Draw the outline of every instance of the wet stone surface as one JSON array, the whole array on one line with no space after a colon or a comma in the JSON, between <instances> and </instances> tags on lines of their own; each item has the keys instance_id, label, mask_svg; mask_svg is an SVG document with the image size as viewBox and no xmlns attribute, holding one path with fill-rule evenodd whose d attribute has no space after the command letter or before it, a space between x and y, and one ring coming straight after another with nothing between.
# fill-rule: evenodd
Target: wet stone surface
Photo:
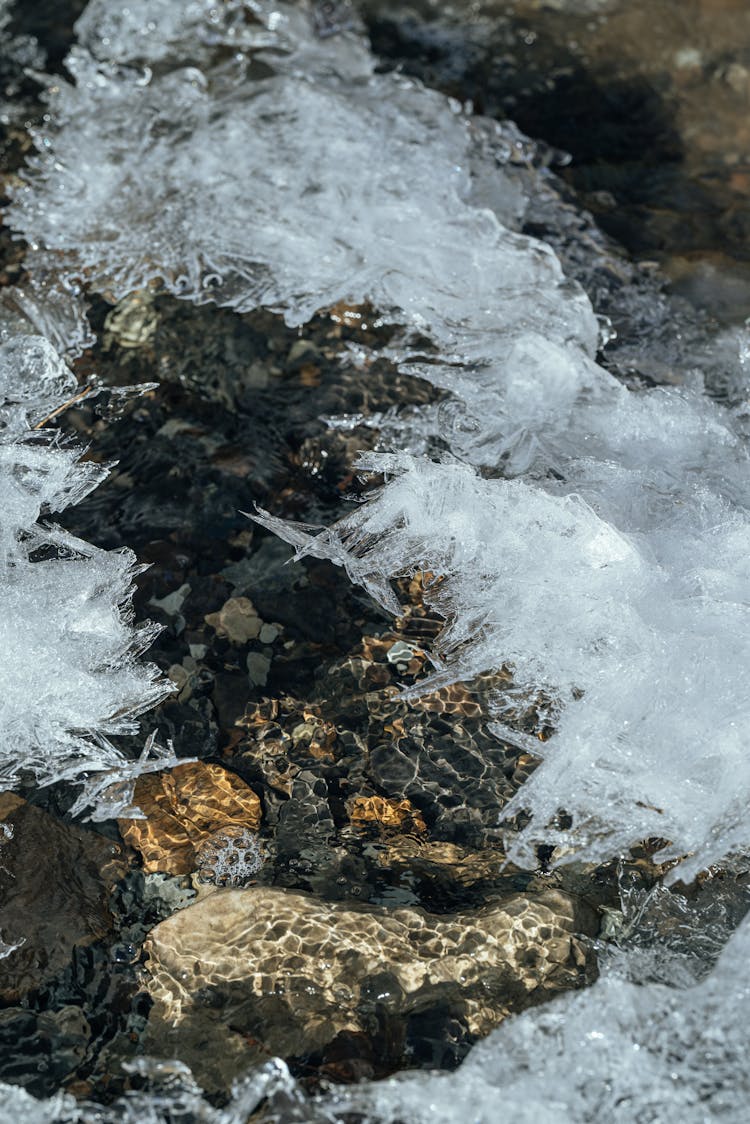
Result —
<instances>
[{"instance_id":1,"label":"wet stone surface","mask_svg":"<svg viewBox=\"0 0 750 1124\"><path fill-rule=\"evenodd\" d=\"M485 1034L509 1013L537 1002L551 991L579 985L592 970L592 955L573 934L595 931L599 920L563 894L551 890L531 896L515 895L467 914L436 916L416 910L353 907L329 904L295 892L261 889L217 891L156 927L146 941L148 986L154 1000L146 1034L146 1046L157 1056L176 1055L188 1063L203 1087L220 1090L263 1055L278 1055L350 1077L365 1076L410 1064L455 1065L477 1035ZM352 1055L348 1075L342 1054L348 1044Z\"/></svg>"},{"instance_id":2,"label":"wet stone surface","mask_svg":"<svg viewBox=\"0 0 750 1124\"><path fill-rule=\"evenodd\" d=\"M0 794L0 931L4 944L12 949L0 958L0 998L14 1003L56 976L69 963L75 948L90 944L112 932L113 921L109 905L110 891L125 871L121 848L102 836L62 822L10 793Z\"/></svg>"}]
</instances>

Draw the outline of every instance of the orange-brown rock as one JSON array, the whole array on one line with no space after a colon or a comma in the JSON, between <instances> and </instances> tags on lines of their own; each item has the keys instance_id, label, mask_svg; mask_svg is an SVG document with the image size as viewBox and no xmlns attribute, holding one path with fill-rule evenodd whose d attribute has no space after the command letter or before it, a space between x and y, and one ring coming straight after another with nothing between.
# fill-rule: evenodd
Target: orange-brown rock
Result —
<instances>
[{"instance_id":1,"label":"orange-brown rock","mask_svg":"<svg viewBox=\"0 0 750 1124\"><path fill-rule=\"evenodd\" d=\"M357 796L348 801L347 808L350 820L353 825L359 827L375 823L384 828L400 831L426 833L426 825L420 812L406 799L385 798L376 796Z\"/></svg>"},{"instance_id":2,"label":"orange-brown rock","mask_svg":"<svg viewBox=\"0 0 750 1124\"><path fill-rule=\"evenodd\" d=\"M124 839L141 853L145 870L149 873L158 872L177 874L190 873L198 868L197 852L203 843L218 831L232 827L257 831L261 817L260 800L251 788L237 776L220 766L201 762L187 762L168 771L143 775L137 781L135 791L136 802L146 819L120 819L119 826Z\"/></svg>"}]
</instances>

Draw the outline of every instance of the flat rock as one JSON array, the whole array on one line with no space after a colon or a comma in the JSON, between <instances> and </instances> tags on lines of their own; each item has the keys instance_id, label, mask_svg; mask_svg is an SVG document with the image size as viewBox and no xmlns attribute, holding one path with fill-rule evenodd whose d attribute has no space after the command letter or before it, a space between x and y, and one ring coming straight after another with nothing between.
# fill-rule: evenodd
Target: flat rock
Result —
<instances>
[{"instance_id":1,"label":"flat rock","mask_svg":"<svg viewBox=\"0 0 750 1124\"><path fill-rule=\"evenodd\" d=\"M582 983L592 966L592 956L577 934L596 932L596 917L575 899L552 889L528 897L518 894L474 912L434 915L421 910L351 907L284 890L260 887L242 890L220 890L157 925L147 940L149 989L153 1002L144 1049L160 1056L174 1056L187 1063L207 1088L222 1088L251 1063L270 1054L293 1058L323 1050L339 1036L368 1034L385 1023L395 1041L409 1020L437 1010L462 1026L469 1036L485 1035L509 1014Z\"/></svg>"},{"instance_id":2,"label":"flat rock","mask_svg":"<svg viewBox=\"0 0 750 1124\"><path fill-rule=\"evenodd\" d=\"M145 819L120 819L119 826L123 838L141 853L145 872L152 873L186 874L197 870L200 864L198 856L202 846L216 833L234 829L240 832L258 830L261 814L259 798L247 784L234 774L220 766L198 762L187 762L167 771L142 775L136 782L135 801L144 814Z\"/></svg>"}]
</instances>

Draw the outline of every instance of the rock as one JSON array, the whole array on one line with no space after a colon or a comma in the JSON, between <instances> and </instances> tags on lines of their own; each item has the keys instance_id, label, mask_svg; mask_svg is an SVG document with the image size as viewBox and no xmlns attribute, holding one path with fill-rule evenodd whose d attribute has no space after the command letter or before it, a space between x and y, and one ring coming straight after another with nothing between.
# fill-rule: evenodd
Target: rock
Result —
<instances>
[{"instance_id":1,"label":"rock","mask_svg":"<svg viewBox=\"0 0 750 1124\"><path fill-rule=\"evenodd\" d=\"M104 323L104 342L106 347L114 345L128 349L146 347L153 342L159 323L159 315L154 306L154 295L149 289L142 289L134 292L120 300L108 314Z\"/></svg>"},{"instance_id":2,"label":"rock","mask_svg":"<svg viewBox=\"0 0 750 1124\"><path fill-rule=\"evenodd\" d=\"M420 833L426 832L426 825L420 812L406 799L399 800L392 798L388 799L378 796L355 796L348 803L347 808L351 823L356 827L363 827L374 824L386 829L409 830Z\"/></svg>"},{"instance_id":3,"label":"rock","mask_svg":"<svg viewBox=\"0 0 750 1124\"><path fill-rule=\"evenodd\" d=\"M386 869L409 871L415 877L424 879L433 887L442 890L473 886L480 882L497 882L501 877L506 864L505 854L498 848L475 851L449 842L422 840L412 836L398 835L389 840L389 844L379 856L379 860Z\"/></svg>"},{"instance_id":4,"label":"rock","mask_svg":"<svg viewBox=\"0 0 750 1124\"><path fill-rule=\"evenodd\" d=\"M220 890L157 925L146 941L150 992L153 1004L143 1048L159 1056L175 1056L192 1067L198 1080L214 1090L224 1088L252 1062L263 1056L306 1057L325 1048L339 1036L371 1034L387 1025L392 1064L401 1062L410 1019L435 1027L449 1019L469 1036L486 1034L509 1014L583 982L592 964L592 955L576 933L597 931L597 917L573 898L551 889L530 896L514 895L473 912L433 915L421 910L350 907L283 890L259 887L245 890Z\"/></svg>"},{"instance_id":5,"label":"rock","mask_svg":"<svg viewBox=\"0 0 750 1124\"><path fill-rule=\"evenodd\" d=\"M202 845L218 831L233 828L257 831L261 816L260 801L251 788L238 777L220 766L198 762L186 762L169 771L144 775L138 778L135 789L135 801L145 815L146 819L122 819L118 821L123 838L142 854L145 871L185 875L199 868L198 853Z\"/></svg>"},{"instance_id":6,"label":"rock","mask_svg":"<svg viewBox=\"0 0 750 1124\"><path fill-rule=\"evenodd\" d=\"M250 652L247 657L246 663L248 679L251 686L265 686L271 665L271 660L263 654L258 652Z\"/></svg>"},{"instance_id":7,"label":"rock","mask_svg":"<svg viewBox=\"0 0 750 1124\"><path fill-rule=\"evenodd\" d=\"M104 937L113 927L108 903L111 887L126 872L119 847L100 835L61 822L11 793L2 793L0 799L0 936L6 945L15 946L0 959L0 998L7 1003L17 1003L24 995L50 981L69 964L74 949Z\"/></svg>"},{"instance_id":8,"label":"rock","mask_svg":"<svg viewBox=\"0 0 750 1124\"><path fill-rule=\"evenodd\" d=\"M37 1012L16 1007L0 1010L0 1080L22 1085L37 1096L50 1095L69 1074L83 1061L91 1036L89 1025L80 1007L66 1006L55 1012Z\"/></svg>"},{"instance_id":9,"label":"rock","mask_svg":"<svg viewBox=\"0 0 750 1124\"><path fill-rule=\"evenodd\" d=\"M233 644L242 645L258 637L262 627L262 623L250 599L246 597L229 598L218 612L209 614L205 616L206 623L215 629L218 635L226 637Z\"/></svg>"}]
</instances>

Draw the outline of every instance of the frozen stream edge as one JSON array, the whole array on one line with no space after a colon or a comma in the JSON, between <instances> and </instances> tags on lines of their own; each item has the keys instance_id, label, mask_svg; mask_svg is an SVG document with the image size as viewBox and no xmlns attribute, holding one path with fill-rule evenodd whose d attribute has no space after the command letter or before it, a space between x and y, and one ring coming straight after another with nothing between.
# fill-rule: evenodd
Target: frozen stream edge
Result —
<instances>
[{"instance_id":1,"label":"frozen stream edge","mask_svg":"<svg viewBox=\"0 0 750 1124\"><path fill-rule=\"evenodd\" d=\"M395 612L389 578L419 566L444 576L434 601L450 620L435 654L438 670L426 689L511 662L520 686L542 687L559 701L559 716L540 768L504 813L530 810L531 823L508 843L512 859L532 866L539 842L558 844L564 855L600 862L648 836L670 840L661 858L683 859L678 875L686 879L749 844L750 764L747 759L749 529L747 501L746 374L740 339L725 406L707 398L699 366L682 371L682 385L633 393L594 363L598 327L589 303L548 248L507 228L524 204L503 172L502 133L466 117L454 103L396 75L377 75L366 44L354 33L317 41L302 8L260 2L230 3L222 20L201 0L120 7L107 0L91 0L68 65L75 82L49 84L50 122L36 135L38 150L9 217L46 264L117 298L156 280L184 299L280 310L292 326L337 301L370 302L400 331L389 352L396 363L446 389L460 405L446 416L429 411L408 432L408 447L363 459L362 469L385 474L386 484L363 508L319 534L261 517L300 551L331 559ZM341 1096L340 1105L369 1104L373 1119L452 1119L459 1086L475 1099L476 1120L497 1119L497 1075L518 1075L502 1085L508 1119L593 1120L606 1111L615 1119L738 1119L748 1094L743 1073L746 932L743 925L710 979L683 994L606 978L588 992L511 1021L475 1050L458 1077L408 1077ZM415 454L416 438L443 441L441 461ZM423 1116L436 1081L434 1114ZM562 806L571 826L555 823Z\"/></svg>"}]
</instances>

